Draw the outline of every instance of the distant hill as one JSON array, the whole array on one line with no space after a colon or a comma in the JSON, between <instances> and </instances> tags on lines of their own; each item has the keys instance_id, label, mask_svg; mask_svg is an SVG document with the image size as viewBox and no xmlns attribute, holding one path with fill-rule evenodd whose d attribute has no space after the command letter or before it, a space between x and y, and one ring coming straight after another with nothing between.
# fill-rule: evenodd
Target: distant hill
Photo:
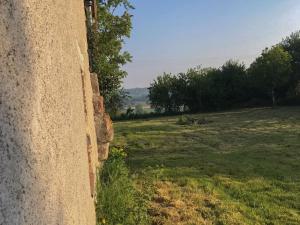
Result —
<instances>
[{"instance_id":1,"label":"distant hill","mask_svg":"<svg viewBox=\"0 0 300 225\"><path fill-rule=\"evenodd\" d=\"M129 100L127 104L129 106L134 106L138 104L148 105L149 98L148 97L149 92L148 88L134 88L130 89L125 89L125 90L131 98Z\"/></svg>"}]
</instances>

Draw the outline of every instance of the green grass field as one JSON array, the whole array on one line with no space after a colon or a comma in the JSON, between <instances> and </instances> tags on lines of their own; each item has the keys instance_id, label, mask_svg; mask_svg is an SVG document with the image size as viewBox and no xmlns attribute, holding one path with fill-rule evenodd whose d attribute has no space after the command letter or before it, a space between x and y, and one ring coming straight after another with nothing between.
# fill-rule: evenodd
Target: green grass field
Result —
<instances>
[{"instance_id":1,"label":"green grass field","mask_svg":"<svg viewBox=\"0 0 300 225\"><path fill-rule=\"evenodd\" d=\"M177 123L179 117L169 117L154 119L115 123L115 129L116 137L113 145L124 146L128 154L128 164L135 178L137 184L142 183L144 179L152 177L155 193L151 201L149 212L154 224L230 224L276 224L280 225L291 224L300 224L300 107L269 109L249 109L218 113L190 115L191 117L200 119L204 118L211 122L201 125L181 125ZM148 189L147 185L142 185L138 187Z\"/></svg>"}]
</instances>

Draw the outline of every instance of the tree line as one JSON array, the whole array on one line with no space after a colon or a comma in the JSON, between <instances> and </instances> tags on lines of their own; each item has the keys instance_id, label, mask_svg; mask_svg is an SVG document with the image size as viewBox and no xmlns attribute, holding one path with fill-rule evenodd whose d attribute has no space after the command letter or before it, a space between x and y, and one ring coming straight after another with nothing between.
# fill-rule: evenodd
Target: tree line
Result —
<instances>
[{"instance_id":1,"label":"tree line","mask_svg":"<svg viewBox=\"0 0 300 225\"><path fill-rule=\"evenodd\" d=\"M235 107L242 107L263 106L283 104L289 105L294 104L300 104L300 31L297 31L273 47L264 49L259 57L247 68L244 63L231 60L227 61L224 65L219 68L203 68L199 67L191 69L184 73L175 74L166 73L156 78L151 84L149 90L149 95L150 103L156 112L174 113L187 111L194 112L225 109Z\"/></svg>"}]
</instances>

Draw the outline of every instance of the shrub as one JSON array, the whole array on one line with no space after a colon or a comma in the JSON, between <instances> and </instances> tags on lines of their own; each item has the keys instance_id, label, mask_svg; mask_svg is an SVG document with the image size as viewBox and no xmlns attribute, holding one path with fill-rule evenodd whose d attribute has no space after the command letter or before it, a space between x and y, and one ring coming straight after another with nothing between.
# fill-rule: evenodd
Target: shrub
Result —
<instances>
[{"instance_id":1,"label":"shrub","mask_svg":"<svg viewBox=\"0 0 300 225\"><path fill-rule=\"evenodd\" d=\"M113 147L111 151L110 155L99 175L97 187L96 216L97 214L97 225L104 224L109 224L114 225L118 224L131 225L138 225L149 224L149 218L147 212L147 203L143 196L143 194L135 188L133 181L129 174L129 170L127 167L125 162L126 154L122 148L117 148Z\"/></svg>"}]
</instances>

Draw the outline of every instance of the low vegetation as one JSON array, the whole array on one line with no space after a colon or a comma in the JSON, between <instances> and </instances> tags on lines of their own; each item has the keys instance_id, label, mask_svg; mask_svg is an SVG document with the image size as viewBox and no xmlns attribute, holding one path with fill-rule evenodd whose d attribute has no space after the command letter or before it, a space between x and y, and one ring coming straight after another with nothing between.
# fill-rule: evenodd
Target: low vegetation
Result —
<instances>
[{"instance_id":1,"label":"low vegetation","mask_svg":"<svg viewBox=\"0 0 300 225\"><path fill-rule=\"evenodd\" d=\"M141 224L139 225L149 224L149 218L147 212L147 198L146 193L141 193L135 186L125 162L126 154L122 148L112 148L110 154L109 159L105 162L104 166L99 175L97 187L97 200L96 205L97 221L97 225L107 224L114 225L119 224L134 225Z\"/></svg>"},{"instance_id":2,"label":"low vegetation","mask_svg":"<svg viewBox=\"0 0 300 225\"><path fill-rule=\"evenodd\" d=\"M152 224L219 224L272 224L276 225L289 224L300 224L300 107L288 107L286 108L271 108L247 109L236 111L192 115L187 117L200 121L204 119L211 122L199 125L177 122L184 119L177 116L154 119L120 122L115 123L116 135L114 145L124 146L128 153L127 163L139 189L147 193L150 185L144 183L149 177L153 177L152 184L155 192L151 195L147 195L151 201L147 205L150 218ZM106 195L106 198L116 198L115 194L121 192L114 192L114 194ZM113 202L113 199L107 199L106 202Z\"/></svg>"}]
</instances>

